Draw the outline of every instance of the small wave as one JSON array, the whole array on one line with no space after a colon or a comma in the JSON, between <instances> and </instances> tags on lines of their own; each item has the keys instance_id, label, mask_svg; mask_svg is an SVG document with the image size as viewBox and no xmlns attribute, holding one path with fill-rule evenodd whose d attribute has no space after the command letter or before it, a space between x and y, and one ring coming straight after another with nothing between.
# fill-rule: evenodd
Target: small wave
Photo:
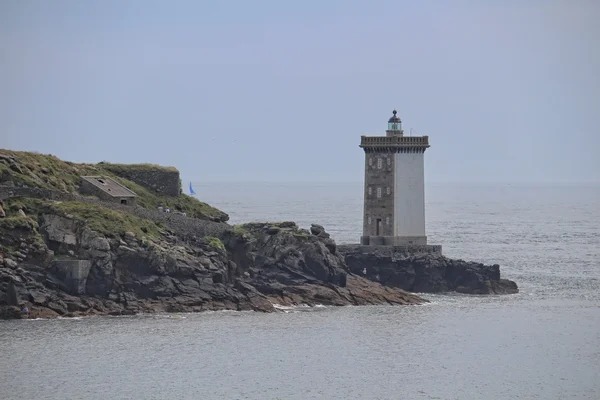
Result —
<instances>
[{"instance_id":1,"label":"small wave","mask_svg":"<svg viewBox=\"0 0 600 400\"><path fill-rule=\"evenodd\" d=\"M187 317L179 314L174 314L172 315L168 315L167 318L172 319L187 319Z\"/></svg>"},{"instance_id":2,"label":"small wave","mask_svg":"<svg viewBox=\"0 0 600 400\"><path fill-rule=\"evenodd\" d=\"M273 304L273 307L278 310L285 311L293 310L296 307L290 306L286 306L279 304L275 304L277 303Z\"/></svg>"},{"instance_id":3,"label":"small wave","mask_svg":"<svg viewBox=\"0 0 600 400\"><path fill-rule=\"evenodd\" d=\"M323 309L328 307L322 304L317 304L313 306L306 304L301 304L290 306L286 306L279 304L273 304L273 307L278 310L286 313L295 312L307 311L315 309Z\"/></svg>"},{"instance_id":4,"label":"small wave","mask_svg":"<svg viewBox=\"0 0 600 400\"><path fill-rule=\"evenodd\" d=\"M428 302L423 302L425 303L416 304L419 306L436 306L442 304L442 302L437 300L428 300Z\"/></svg>"}]
</instances>

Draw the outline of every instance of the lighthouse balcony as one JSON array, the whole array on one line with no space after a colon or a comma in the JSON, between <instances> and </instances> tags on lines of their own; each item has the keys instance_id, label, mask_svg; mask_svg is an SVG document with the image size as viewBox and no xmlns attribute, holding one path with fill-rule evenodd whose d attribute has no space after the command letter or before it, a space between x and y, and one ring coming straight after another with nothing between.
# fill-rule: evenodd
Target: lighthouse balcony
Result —
<instances>
[{"instance_id":1,"label":"lighthouse balcony","mask_svg":"<svg viewBox=\"0 0 600 400\"><path fill-rule=\"evenodd\" d=\"M402 136L361 136L361 142L360 147L366 150L371 149L396 148L401 149L416 148L425 149L429 147L428 136L416 136L412 137Z\"/></svg>"}]
</instances>

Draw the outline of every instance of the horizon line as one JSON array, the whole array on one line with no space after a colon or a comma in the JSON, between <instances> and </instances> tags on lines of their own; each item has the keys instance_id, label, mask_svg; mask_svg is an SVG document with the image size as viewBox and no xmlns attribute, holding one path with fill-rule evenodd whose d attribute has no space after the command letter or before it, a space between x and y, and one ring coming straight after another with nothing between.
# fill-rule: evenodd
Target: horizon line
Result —
<instances>
[{"instance_id":1,"label":"horizon line","mask_svg":"<svg viewBox=\"0 0 600 400\"><path fill-rule=\"evenodd\" d=\"M251 184L304 185L308 184L310 185L355 184L363 185L365 181L357 181L323 180L315 181L293 180L286 181L284 180L199 180L194 179L184 181L196 184ZM525 185L600 185L600 181L433 181L431 182L425 182L425 185L512 185L520 186Z\"/></svg>"}]
</instances>

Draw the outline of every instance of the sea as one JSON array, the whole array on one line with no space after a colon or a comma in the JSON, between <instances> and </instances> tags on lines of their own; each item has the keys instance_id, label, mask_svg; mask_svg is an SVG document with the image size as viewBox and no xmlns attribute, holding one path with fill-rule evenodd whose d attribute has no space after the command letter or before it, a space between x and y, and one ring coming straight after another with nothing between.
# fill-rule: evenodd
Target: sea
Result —
<instances>
[{"instance_id":1,"label":"sea","mask_svg":"<svg viewBox=\"0 0 600 400\"><path fill-rule=\"evenodd\" d=\"M600 399L600 185L551 184L431 184L425 189L428 243L442 245L445 256L501 265L502 277L517 281L520 291L517 295L481 296L450 294L422 294L432 302L417 306L308 307L284 308L279 313L219 312L0 322L0 399L13 399L429 399ZM292 220L307 229L311 223L322 224L338 243L357 243L362 227L362 184L242 183L238 184L193 182L197 197L229 213L232 223Z\"/></svg>"}]
</instances>

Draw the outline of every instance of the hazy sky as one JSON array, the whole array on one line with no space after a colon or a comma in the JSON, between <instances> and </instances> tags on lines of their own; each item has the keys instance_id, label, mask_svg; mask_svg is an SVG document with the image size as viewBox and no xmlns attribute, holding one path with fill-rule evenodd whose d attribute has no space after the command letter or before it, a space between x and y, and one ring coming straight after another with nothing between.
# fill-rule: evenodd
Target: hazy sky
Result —
<instances>
[{"instance_id":1,"label":"hazy sky","mask_svg":"<svg viewBox=\"0 0 600 400\"><path fill-rule=\"evenodd\" d=\"M71 161L150 162L177 166L187 181L362 181L364 153L358 146L362 134L381 135L394 107L398 109L406 132L429 136L432 147L425 153L427 182L479 182L600 181L600 2L596 0L412 1L258 1L26 1L0 1L0 147L49 153Z\"/></svg>"}]
</instances>

